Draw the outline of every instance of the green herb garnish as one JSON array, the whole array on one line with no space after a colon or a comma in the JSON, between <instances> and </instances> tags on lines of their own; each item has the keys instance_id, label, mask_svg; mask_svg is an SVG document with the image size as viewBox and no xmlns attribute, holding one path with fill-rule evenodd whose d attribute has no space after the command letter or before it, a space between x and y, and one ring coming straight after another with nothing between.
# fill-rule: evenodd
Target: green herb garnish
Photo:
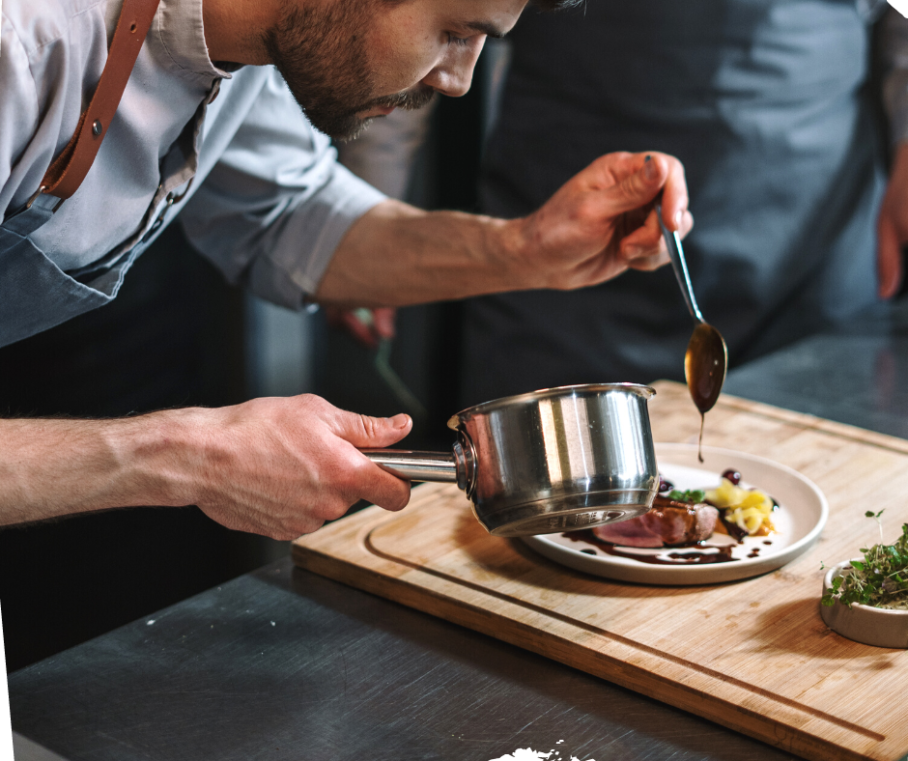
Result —
<instances>
[{"instance_id":1,"label":"green herb garnish","mask_svg":"<svg viewBox=\"0 0 908 761\"><path fill-rule=\"evenodd\" d=\"M689 490L681 491L677 489L673 490L667 495L670 500L694 504L704 502L705 498L705 492L702 490Z\"/></svg>"},{"instance_id":2,"label":"green herb garnish","mask_svg":"<svg viewBox=\"0 0 908 761\"><path fill-rule=\"evenodd\" d=\"M881 527L881 543L866 549L862 548L863 560L851 562L851 571L833 579L832 587L825 592L821 600L823 605L832 606L838 601L850 607L854 602L880 608L908 610L908 524L903 524L901 536L891 545L883 545ZM881 513L868 512L864 514L879 521Z\"/></svg>"}]
</instances>

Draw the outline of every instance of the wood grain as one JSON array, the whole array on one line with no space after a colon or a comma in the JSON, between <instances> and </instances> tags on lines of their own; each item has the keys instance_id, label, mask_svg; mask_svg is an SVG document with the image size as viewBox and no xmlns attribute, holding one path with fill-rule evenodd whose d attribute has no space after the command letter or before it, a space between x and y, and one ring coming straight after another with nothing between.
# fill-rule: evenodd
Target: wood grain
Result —
<instances>
[{"instance_id":1,"label":"wood grain","mask_svg":"<svg viewBox=\"0 0 908 761\"><path fill-rule=\"evenodd\" d=\"M655 587L613 582L577 573L542 558L517 541L490 537L473 517L468 500L452 485L426 484L415 489L409 508L394 515L375 506L295 541L293 559L300 566L514 644L702 716L809 759L898 759L908 753L908 651L879 649L851 642L825 628L818 611L824 563L831 565L879 539L876 523L863 517L864 511L886 509L884 525L893 539L907 516L904 486L897 485L908 472L908 442L809 416L724 396L707 418L705 444L761 455L794 468L816 482L830 501L830 517L821 540L808 552L776 572L736 583L695 587ZM662 442L695 442L700 421L683 385L660 381L649 409L656 440Z\"/></svg>"}]
</instances>

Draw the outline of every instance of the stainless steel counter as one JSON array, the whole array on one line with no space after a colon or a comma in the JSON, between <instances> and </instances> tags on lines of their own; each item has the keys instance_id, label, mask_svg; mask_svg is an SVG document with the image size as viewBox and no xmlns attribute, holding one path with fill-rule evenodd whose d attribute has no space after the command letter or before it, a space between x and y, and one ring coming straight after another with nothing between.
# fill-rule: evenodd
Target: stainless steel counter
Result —
<instances>
[{"instance_id":1,"label":"stainless steel counter","mask_svg":"<svg viewBox=\"0 0 908 761\"><path fill-rule=\"evenodd\" d=\"M904 303L871 311L852 325L839 331L816 335L729 373L724 392L807 413L891 435L908 438L908 298Z\"/></svg>"},{"instance_id":2,"label":"stainless steel counter","mask_svg":"<svg viewBox=\"0 0 908 761\"><path fill-rule=\"evenodd\" d=\"M10 676L13 728L69 759L118 760L134 759L372 761L437 760L490 761L521 748L562 751L562 758L692 761L696 759L783 759L789 756L717 726L511 646L291 567L285 559Z\"/></svg>"},{"instance_id":3,"label":"stainless steel counter","mask_svg":"<svg viewBox=\"0 0 908 761\"><path fill-rule=\"evenodd\" d=\"M756 741L530 653L292 567L285 559L9 676L13 729L70 760L125 761L131 759L374 761L492 761L521 748L561 752L556 761L583 760L768 761L793 757ZM839 334L817 336L729 374L727 392L901 436L908 435L908 310L886 310Z\"/></svg>"}]
</instances>

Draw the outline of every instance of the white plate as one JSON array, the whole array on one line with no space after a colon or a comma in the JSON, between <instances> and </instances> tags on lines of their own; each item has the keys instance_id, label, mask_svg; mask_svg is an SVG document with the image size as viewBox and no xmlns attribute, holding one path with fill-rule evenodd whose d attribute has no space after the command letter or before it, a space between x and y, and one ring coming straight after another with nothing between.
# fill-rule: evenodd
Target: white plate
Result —
<instances>
[{"instance_id":1,"label":"white plate","mask_svg":"<svg viewBox=\"0 0 908 761\"><path fill-rule=\"evenodd\" d=\"M658 565L608 554L594 543L577 540L558 534L524 537L523 541L534 550L552 560L577 570L608 578L645 584L686 585L708 584L744 579L777 569L805 551L816 541L827 520L828 506L825 496L813 482L787 466L750 454L712 447L703 447L704 463L698 463L696 446L687 444L656 444L655 449L661 475L679 489L707 489L717 487L722 472L731 468L742 473L742 486L759 488L777 501L779 508L772 516L778 533L765 537L748 537L731 551L735 560L721 563L699 564L670 560L668 554L695 550L682 548L644 549L622 548L623 552L653 554L678 565ZM760 550L756 556L750 557L756 547Z\"/></svg>"}]
</instances>

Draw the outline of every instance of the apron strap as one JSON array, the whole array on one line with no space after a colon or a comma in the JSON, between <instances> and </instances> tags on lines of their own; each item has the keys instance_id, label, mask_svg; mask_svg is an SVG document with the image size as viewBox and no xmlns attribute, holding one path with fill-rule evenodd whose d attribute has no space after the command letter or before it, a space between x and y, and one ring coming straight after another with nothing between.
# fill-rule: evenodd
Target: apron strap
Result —
<instances>
[{"instance_id":1,"label":"apron strap","mask_svg":"<svg viewBox=\"0 0 908 761\"><path fill-rule=\"evenodd\" d=\"M123 93L158 6L160 0L124 0L102 75L88 107L82 115L74 135L47 171L38 192L54 196L62 201L74 194L89 171L116 112Z\"/></svg>"}]
</instances>

